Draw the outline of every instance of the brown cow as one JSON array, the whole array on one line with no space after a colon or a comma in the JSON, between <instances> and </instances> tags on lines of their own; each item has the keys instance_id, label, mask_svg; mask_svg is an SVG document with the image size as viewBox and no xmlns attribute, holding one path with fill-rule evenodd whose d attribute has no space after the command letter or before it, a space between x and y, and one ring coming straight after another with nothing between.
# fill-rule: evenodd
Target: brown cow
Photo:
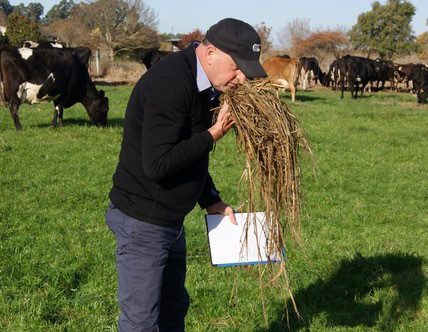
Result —
<instances>
[{"instance_id":1,"label":"brown cow","mask_svg":"<svg viewBox=\"0 0 428 332\"><path fill-rule=\"evenodd\" d=\"M289 88L291 92L291 96L293 103L295 100L295 87L299 72L299 63L298 59L293 58L287 59L280 57L273 57L265 60L263 64L266 73L274 84L278 84L282 85L284 89Z\"/></svg>"}]
</instances>

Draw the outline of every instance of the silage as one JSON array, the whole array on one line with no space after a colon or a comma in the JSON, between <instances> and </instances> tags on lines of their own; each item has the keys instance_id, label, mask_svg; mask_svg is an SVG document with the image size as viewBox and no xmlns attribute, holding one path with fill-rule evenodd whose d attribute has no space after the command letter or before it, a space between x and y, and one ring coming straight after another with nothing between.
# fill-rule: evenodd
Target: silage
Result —
<instances>
[{"instance_id":1,"label":"silage","mask_svg":"<svg viewBox=\"0 0 428 332\"><path fill-rule=\"evenodd\" d=\"M266 79L246 81L234 89L228 91L222 95L222 102L228 102L232 114L235 118L235 123L238 146L244 152L246 159L246 164L241 181L245 197L245 203L242 212L266 211L267 226L264 230L267 240L267 256L272 257L280 255L284 252L286 235L294 239L300 239L300 231L299 200L300 194L299 185L300 169L298 165L299 148L311 152L296 119L290 110L280 99L273 85ZM297 314L297 310L289 286L284 260L282 260L279 271L273 279L281 275L285 276L286 286ZM250 222L256 224L256 220L247 220L247 229Z\"/></svg>"}]
</instances>

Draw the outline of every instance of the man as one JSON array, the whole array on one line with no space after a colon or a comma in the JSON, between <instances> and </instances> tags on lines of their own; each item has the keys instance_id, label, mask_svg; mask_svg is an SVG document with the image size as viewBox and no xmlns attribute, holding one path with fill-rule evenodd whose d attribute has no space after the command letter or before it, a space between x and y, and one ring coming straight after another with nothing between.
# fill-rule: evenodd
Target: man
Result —
<instances>
[{"instance_id":1,"label":"man","mask_svg":"<svg viewBox=\"0 0 428 332\"><path fill-rule=\"evenodd\" d=\"M189 304L189 296L185 288L186 252L183 222L185 217L197 203L210 214L217 213L229 216L232 223L236 223L232 208L221 200L208 171L208 156L215 142L222 138L235 122L227 104L222 105L216 123L211 125L212 116L210 110L219 93L234 87L245 79L266 76L259 61L260 51L260 39L256 31L247 23L229 18L217 23L209 29L203 42L194 44L182 51L174 53L155 65L141 77L130 96L126 113L122 146L110 196L111 202L106 214L107 224L115 235L117 244L116 258L118 275L118 298L121 310L118 326L120 331L183 331L185 318Z\"/></svg>"}]
</instances>

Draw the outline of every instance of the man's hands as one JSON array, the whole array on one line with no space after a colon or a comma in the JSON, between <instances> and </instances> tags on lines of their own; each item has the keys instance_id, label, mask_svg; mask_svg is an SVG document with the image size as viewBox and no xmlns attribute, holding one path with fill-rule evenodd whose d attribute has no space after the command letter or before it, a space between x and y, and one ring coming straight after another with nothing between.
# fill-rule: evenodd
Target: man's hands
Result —
<instances>
[{"instance_id":1,"label":"man's hands","mask_svg":"<svg viewBox=\"0 0 428 332\"><path fill-rule=\"evenodd\" d=\"M206 208L206 211L210 214L220 214L228 216L232 224L238 225L237 224L233 209L228 205L222 201L219 202L210 206Z\"/></svg>"},{"instance_id":2,"label":"man's hands","mask_svg":"<svg viewBox=\"0 0 428 332\"><path fill-rule=\"evenodd\" d=\"M217 119L216 123L211 127L208 130L211 134L214 140L214 142L218 141L220 139L228 132L235 122L234 116L230 113L229 109L229 105L225 102L220 109Z\"/></svg>"}]
</instances>

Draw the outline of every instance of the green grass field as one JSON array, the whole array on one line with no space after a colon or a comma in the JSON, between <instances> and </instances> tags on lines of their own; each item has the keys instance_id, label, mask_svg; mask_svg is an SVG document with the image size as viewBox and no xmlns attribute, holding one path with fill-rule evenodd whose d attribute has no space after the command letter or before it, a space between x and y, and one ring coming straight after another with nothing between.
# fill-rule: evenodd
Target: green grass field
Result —
<instances>
[{"instance_id":1,"label":"green grass field","mask_svg":"<svg viewBox=\"0 0 428 332\"><path fill-rule=\"evenodd\" d=\"M428 251L428 107L419 105L410 94L378 93L352 101L348 95L341 101L338 93L320 91L297 93L298 102L291 104L312 147L317 163L317 174L313 174L310 160L303 158L302 203L303 247L289 241L287 255L291 285L302 319L290 312L290 330L333 331L428 331L428 295L427 291ZM112 175L116 166L121 139L124 112L131 87L106 87L106 93L110 100L109 128L90 127L84 108L78 105L64 112L64 128L49 128L53 107L49 104L20 107L23 132L16 132L8 110L2 106L0 113L0 331L115 331L118 308L116 301L116 275L114 257L114 238L105 225L104 217ZM264 320L257 267L235 268L214 268L210 264L203 213L198 207L187 218L188 275L187 283L192 303L186 321L187 331L281 331L285 330L284 307L292 308L280 282L263 288L268 325ZM224 200L237 207L240 203L235 188L241 174L242 155L236 152L234 137L230 132L216 147L212 155L211 172Z\"/></svg>"}]
</instances>

